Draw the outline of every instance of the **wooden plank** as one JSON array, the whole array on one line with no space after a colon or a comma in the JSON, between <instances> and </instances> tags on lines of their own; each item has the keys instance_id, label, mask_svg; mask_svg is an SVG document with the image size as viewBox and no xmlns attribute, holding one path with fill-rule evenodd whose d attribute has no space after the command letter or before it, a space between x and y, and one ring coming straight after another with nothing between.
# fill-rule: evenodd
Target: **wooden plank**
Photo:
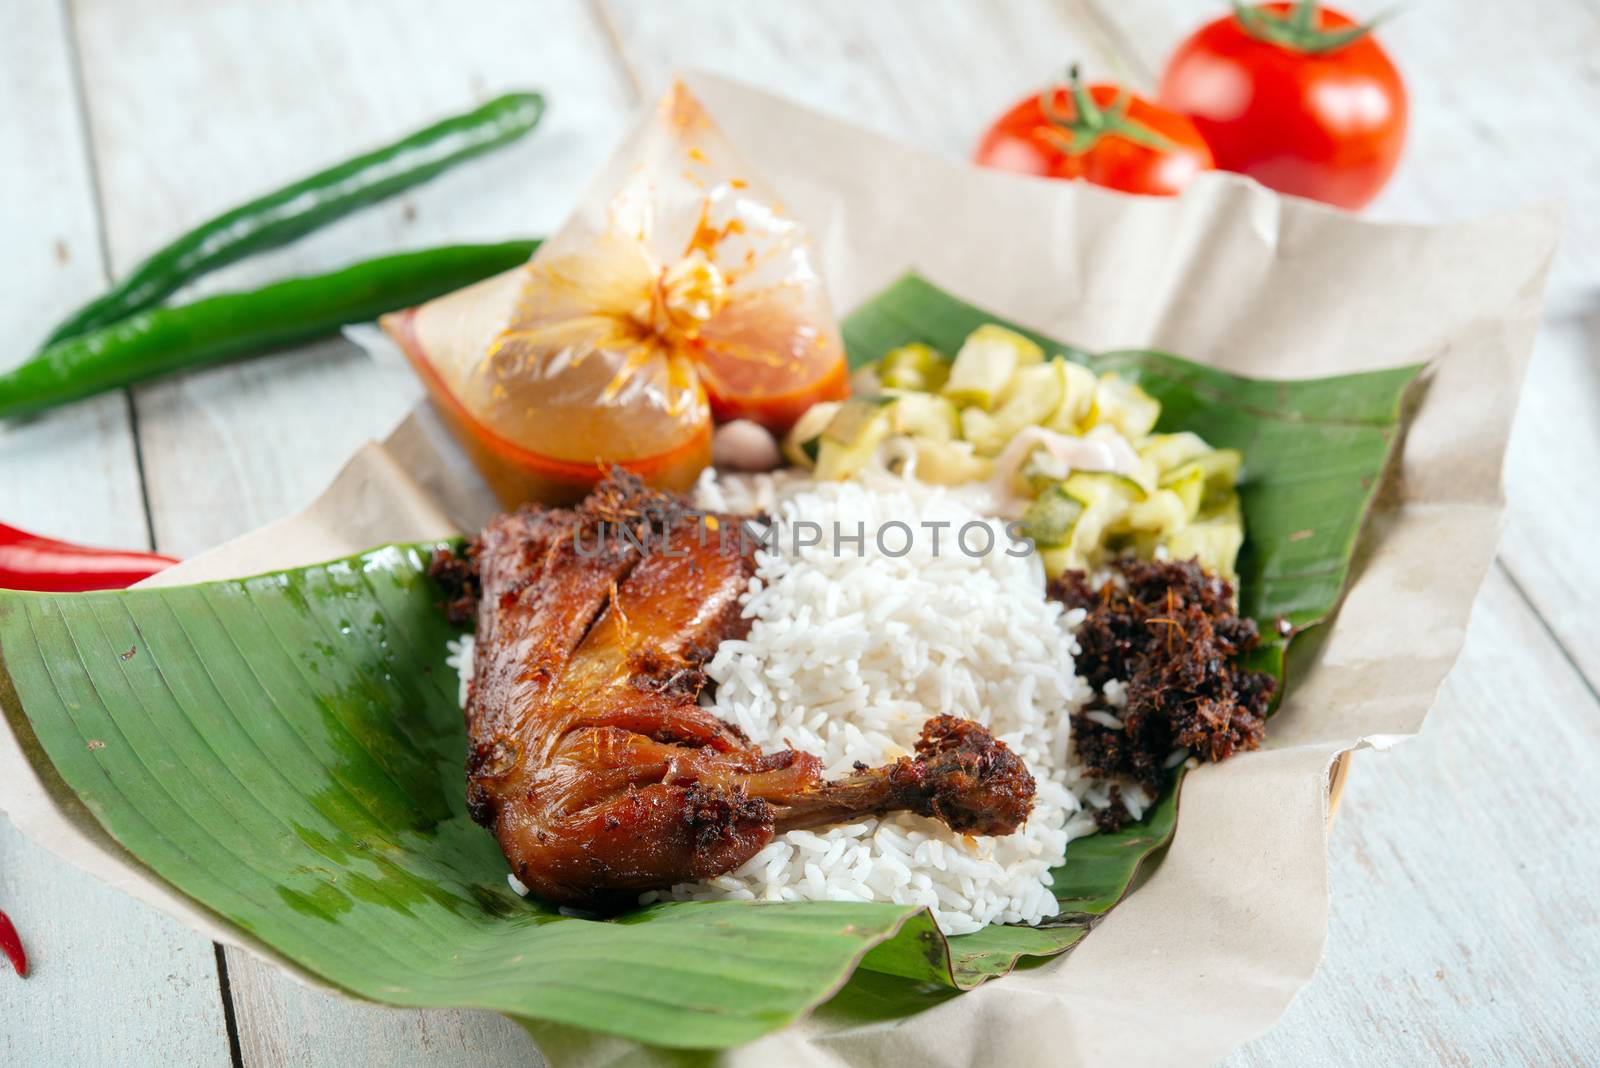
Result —
<instances>
[{"instance_id":1,"label":"wooden plank","mask_svg":"<svg viewBox=\"0 0 1600 1068\"><path fill-rule=\"evenodd\" d=\"M0 1064L112 1065L155 1049L179 1063L226 1064L228 1047L211 943L35 847L0 817L0 902L19 927L32 957L33 973L25 983L0 970ZM106 284L92 178L83 135L64 10L49 0L31 0L0 6L0 160L16 161L7 168L7 194L0 202L0 233L6 234L6 256L0 260L0 335L10 339L0 366L24 356L53 323ZM25 422L0 424L0 519L41 532L92 542L143 547L148 537L125 395L116 394Z\"/></svg>"},{"instance_id":2,"label":"wooden plank","mask_svg":"<svg viewBox=\"0 0 1600 1068\"><path fill-rule=\"evenodd\" d=\"M7 195L0 199L0 232L5 235L6 255L0 261L0 280L8 297L0 304L1 368L22 360L57 321L106 285L93 181L86 154L63 14L50 0L31 0L0 9L0 110L8 117L0 127L0 158L7 160ZM27 420L0 421L0 519L52 535L142 547L148 540L126 397L117 393Z\"/></svg>"},{"instance_id":3,"label":"wooden plank","mask_svg":"<svg viewBox=\"0 0 1600 1068\"><path fill-rule=\"evenodd\" d=\"M1276 1029L1237 1052L1228 1065L1339 1064L1593 1064L1600 1059L1600 1037L1594 1029L1593 964L1600 952L1592 889L1600 881L1592 850L1579 845L1600 834L1600 802L1586 786L1600 776L1600 706L1502 570L1494 570L1480 598L1460 664L1452 674L1426 732L1389 753L1358 752L1331 842L1333 908L1326 957L1318 974Z\"/></svg>"},{"instance_id":4,"label":"wooden plank","mask_svg":"<svg viewBox=\"0 0 1600 1068\"><path fill-rule=\"evenodd\" d=\"M228 955L240 1035L242 1064L246 1066L292 1066L415 1065L538 1068L543 1062L525 1031L505 1017L490 1012L416 1011L336 999L293 982L272 966L258 964L238 953Z\"/></svg>"},{"instance_id":5,"label":"wooden plank","mask_svg":"<svg viewBox=\"0 0 1600 1068\"><path fill-rule=\"evenodd\" d=\"M627 88L592 13L578 1L531 7L509 2L479 5L469 20L425 2L198 6L174 0L85 7L79 20L94 139L102 162L112 260L120 271L173 234L248 196L509 89L529 86L547 90L552 105L541 129L530 139L288 248L226 271L199 289L241 288L289 273L310 272L399 247L543 233L557 225L629 120ZM351 345L334 339L297 352L140 388L136 395L157 542L166 550L188 555L290 512L314 496L361 441L382 434L416 396L408 375L383 374ZM227 956L245 1064L458 1063L527 1064L536 1056L523 1031L493 1013L406 1013L312 993L241 953Z\"/></svg>"},{"instance_id":6,"label":"wooden plank","mask_svg":"<svg viewBox=\"0 0 1600 1068\"><path fill-rule=\"evenodd\" d=\"M2 962L0 968L0 1064L17 1065L115 1066L133 1063L149 1055L174 1065L227 1065L229 1044L218 986L215 949L208 940L74 868L26 840L5 820L0 818L0 903L15 922L30 957L30 977L19 982Z\"/></svg>"},{"instance_id":7,"label":"wooden plank","mask_svg":"<svg viewBox=\"0 0 1600 1068\"><path fill-rule=\"evenodd\" d=\"M727 6L712 0L660 4L642 0L598 0L636 81L647 95L659 90L674 70L692 65L745 80L908 142L963 157L969 155L985 125L1005 107L1054 78L1074 59L1109 68L1098 38L1074 5L1029 0L999 7L952 0L896 0L867 4L839 0L794 4L749 4L732 17Z\"/></svg>"},{"instance_id":8,"label":"wooden plank","mask_svg":"<svg viewBox=\"0 0 1600 1068\"><path fill-rule=\"evenodd\" d=\"M1549 319L1541 333L1506 460L1508 516L1501 547L1502 562L1587 679L1591 692L1600 687L1600 640L1594 623L1600 607L1600 587L1594 572L1594 536L1600 529L1600 319L1593 313Z\"/></svg>"}]
</instances>

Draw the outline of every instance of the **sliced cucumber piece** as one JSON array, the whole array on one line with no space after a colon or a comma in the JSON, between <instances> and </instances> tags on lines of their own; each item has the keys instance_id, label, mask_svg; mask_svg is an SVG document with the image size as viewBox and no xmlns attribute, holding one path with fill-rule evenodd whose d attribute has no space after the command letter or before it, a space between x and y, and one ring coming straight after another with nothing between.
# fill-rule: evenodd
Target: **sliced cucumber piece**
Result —
<instances>
[{"instance_id":1,"label":"sliced cucumber piece","mask_svg":"<svg viewBox=\"0 0 1600 1068\"><path fill-rule=\"evenodd\" d=\"M844 480L868 464L878 447L893 433L892 408L895 399L891 397L872 397L868 398L853 398L843 403L821 434L815 470L818 480Z\"/></svg>"},{"instance_id":2,"label":"sliced cucumber piece","mask_svg":"<svg viewBox=\"0 0 1600 1068\"><path fill-rule=\"evenodd\" d=\"M914 438L911 443L916 453L915 473L918 480L932 484L954 486L988 479L993 471L993 462L975 456L970 443L962 441L942 441Z\"/></svg>"},{"instance_id":3,"label":"sliced cucumber piece","mask_svg":"<svg viewBox=\"0 0 1600 1068\"><path fill-rule=\"evenodd\" d=\"M1029 410L1042 413L1035 418L1027 420L1020 425L1042 424L1058 407L1063 394L1062 379L1053 362L1022 365L1015 371L998 399L1000 407L996 414Z\"/></svg>"},{"instance_id":4,"label":"sliced cucumber piece","mask_svg":"<svg viewBox=\"0 0 1600 1068\"><path fill-rule=\"evenodd\" d=\"M882 387L923 392L938 392L948 379L951 365L949 359L930 346L920 343L911 343L892 350L883 357L878 366L877 373Z\"/></svg>"},{"instance_id":5,"label":"sliced cucumber piece","mask_svg":"<svg viewBox=\"0 0 1600 1068\"><path fill-rule=\"evenodd\" d=\"M1112 472L1080 471L1069 476L1063 484L1068 492L1093 504L1104 499L1114 499L1126 504L1144 500L1148 495L1145 489L1134 478Z\"/></svg>"},{"instance_id":6,"label":"sliced cucumber piece","mask_svg":"<svg viewBox=\"0 0 1600 1068\"><path fill-rule=\"evenodd\" d=\"M1023 531L1040 550L1065 548L1073 544L1075 527L1087 509L1083 502L1068 493L1060 484L1047 488L1028 508L1021 519Z\"/></svg>"},{"instance_id":7,"label":"sliced cucumber piece","mask_svg":"<svg viewBox=\"0 0 1600 1068\"><path fill-rule=\"evenodd\" d=\"M790 462L803 467L812 467L816 461L822 433L842 406L842 402L826 401L814 404L801 415L784 439L781 452Z\"/></svg>"},{"instance_id":8,"label":"sliced cucumber piece","mask_svg":"<svg viewBox=\"0 0 1600 1068\"><path fill-rule=\"evenodd\" d=\"M865 434L881 425L886 430L893 428L887 411L897 400L893 396L881 395L869 397L853 397L841 404L822 432L823 441L831 441L848 446L858 443Z\"/></svg>"},{"instance_id":9,"label":"sliced cucumber piece","mask_svg":"<svg viewBox=\"0 0 1600 1068\"><path fill-rule=\"evenodd\" d=\"M1015 372L1000 397L997 406L992 413L976 408L967 408L962 413L962 435L972 442L980 455L993 456L1001 452L1014 435L1026 427L1040 424L1054 412L1060 401L1061 381L1057 372L1049 364L1036 364L1021 368Z\"/></svg>"},{"instance_id":10,"label":"sliced cucumber piece","mask_svg":"<svg viewBox=\"0 0 1600 1068\"><path fill-rule=\"evenodd\" d=\"M1049 364L1024 366L1014 374L990 419L972 419L969 437L981 455L997 455L1017 433L1027 427L1040 425L1047 420L1059 405L1062 388L1060 376ZM964 423L964 434L969 427Z\"/></svg>"},{"instance_id":11,"label":"sliced cucumber piece","mask_svg":"<svg viewBox=\"0 0 1600 1068\"><path fill-rule=\"evenodd\" d=\"M1135 466L1132 476L1148 493L1153 492L1159 488L1160 477L1155 464L1149 460L1140 458Z\"/></svg>"},{"instance_id":12,"label":"sliced cucumber piece","mask_svg":"<svg viewBox=\"0 0 1600 1068\"><path fill-rule=\"evenodd\" d=\"M994 324L985 324L972 332L965 341L952 366L943 390L944 395L959 405L973 405L987 411L993 407L1018 367L1043 363L1044 354L1037 344L1016 332Z\"/></svg>"},{"instance_id":13,"label":"sliced cucumber piece","mask_svg":"<svg viewBox=\"0 0 1600 1068\"><path fill-rule=\"evenodd\" d=\"M1141 458L1153 462L1159 472L1163 474L1170 472L1212 451L1211 447L1199 435L1186 431L1177 433L1153 435L1141 444L1138 450Z\"/></svg>"},{"instance_id":14,"label":"sliced cucumber piece","mask_svg":"<svg viewBox=\"0 0 1600 1068\"><path fill-rule=\"evenodd\" d=\"M928 393L906 392L895 395L892 411L894 433L932 441L950 441L961 435L960 413L954 404L946 398Z\"/></svg>"},{"instance_id":15,"label":"sliced cucumber piece","mask_svg":"<svg viewBox=\"0 0 1600 1068\"><path fill-rule=\"evenodd\" d=\"M1084 505L1084 511L1075 525L1072 548L1082 560L1091 565L1103 559L1107 535L1124 517L1130 506L1146 498L1145 490L1134 480L1126 476L1107 472L1078 472L1070 476L1061 484L1063 492Z\"/></svg>"},{"instance_id":16,"label":"sliced cucumber piece","mask_svg":"<svg viewBox=\"0 0 1600 1068\"><path fill-rule=\"evenodd\" d=\"M1204 498L1205 484L1205 472L1198 464L1190 463L1171 473L1161 481L1160 492L1172 492L1182 501L1187 519L1192 519L1198 514Z\"/></svg>"},{"instance_id":17,"label":"sliced cucumber piece","mask_svg":"<svg viewBox=\"0 0 1600 1068\"><path fill-rule=\"evenodd\" d=\"M1093 404L1088 420L1089 426L1108 425L1115 428L1131 441L1137 442L1150 433L1159 418L1160 403L1135 384L1126 381L1114 372L1108 372L1100 376L1095 389Z\"/></svg>"},{"instance_id":18,"label":"sliced cucumber piece","mask_svg":"<svg viewBox=\"0 0 1600 1068\"><path fill-rule=\"evenodd\" d=\"M1163 476L1161 483L1162 488L1175 488L1178 482L1199 480L1200 490L1195 510L1216 505L1234 491L1244 458L1238 450L1221 449L1205 453Z\"/></svg>"},{"instance_id":19,"label":"sliced cucumber piece","mask_svg":"<svg viewBox=\"0 0 1600 1068\"><path fill-rule=\"evenodd\" d=\"M1061 381L1061 399L1056 409L1044 423L1048 428L1064 434L1080 434L1085 427L1094 403L1097 380L1093 372L1083 365L1075 363L1063 357L1058 357L1050 362Z\"/></svg>"},{"instance_id":20,"label":"sliced cucumber piece","mask_svg":"<svg viewBox=\"0 0 1600 1068\"><path fill-rule=\"evenodd\" d=\"M1157 539L1169 536L1185 527L1191 515L1184 500L1176 493L1167 489L1161 489L1149 495L1146 499L1130 504L1116 526L1119 531L1125 531L1137 535L1147 534Z\"/></svg>"},{"instance_id":21,"label":"sliced cucumber piece","mask_svg":"<svg viewBox=\"0 0 1600 1068\"><path fill-rule=\"evenodd\" d=\"M1089 570L1089 563L1076 549L1069 547L1064 548L1041 550L1040 554L1047 578L1052 580L1058 578L1067 570Z\"/></svg>"},{"instance_id":22,"label":"sliced cucumber piece","mask_svg":"<svg viewBox=\"0 0 1600 1068\"><path fill-rule=\"evenodd\" d=\"M1202 513L1199 519L1173 534L1165 543L1170 558L1176 560L1197 559L1201 566L1233 582L1237 579L1236 566L1238 554L1242 546L1244 535L1238 497L1234 493L1217 507Z\"/></svg>"},{"instance_id":23,"label":"sliced cucumber piece","mask_svg":"<svg viewBox=\"0 0 1600 1068\"><path fill-rule=\"evenodd\" d=\"M995 440L1003 440L996 417L978 406L960 408L959 414L960 435L977 450L981 444L986 447Z\"/></svg>"},{"instance_id":24,"label":"sliced cucumber piece","mask_svg":"<svg viewBox=\"0 0 1600 1068\"><path fill-rule=\"evenodd\" d=\"M1043 445L1033 449L1021 465L1013 479L1013 491L1030 496L1038 496L1051 486L1062 481L1071 474L1070 466Z\"/></svg>"}]
</instances>

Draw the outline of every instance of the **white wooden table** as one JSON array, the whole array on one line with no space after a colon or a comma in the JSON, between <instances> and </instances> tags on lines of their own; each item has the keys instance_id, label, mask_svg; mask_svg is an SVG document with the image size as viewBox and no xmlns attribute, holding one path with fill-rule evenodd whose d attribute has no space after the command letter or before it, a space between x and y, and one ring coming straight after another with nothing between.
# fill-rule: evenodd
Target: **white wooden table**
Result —
<instances>
[{"instance_id":1,"label":"white wooden table","mask_svg":"<svg viewBox=\"0 0 1600 1068\"><path fill-rule=\"evenodd\" d=\"M47 326L176 232L253 193L513 86L544 88L553 107L535 138L281 252L227 271L205 288L235 288L291 272L318 270L390 248L548 232L625 128L631 112L683 64L714 68L951 155L965 155L987 117L1076 58L1146 85L1183 30L1222 8L1204 0L928 0L658 4L643 0L478 3L147 0L9 0L0 7L1 365L23 356ZM1235 1063L1594 1063L1600 1060L1600 698L1600 590L1591 556L1600 516L1600 0L1437 0L1412 6L1382 32L1411 81L1415 124L1408 160L1372 214L1423 221L1462 217L1558 196L1568 203L1568 235L1508 462L1509 523L1461 661L1425 734L1390 754L1359 754L1333 839L1333 911L1326 963L1278 1027L1234 1055ZM26 984L0 974L0 1065L222 1065L537 1064L523 1032L493 1014L401 1011L331 999L208 942L56 861L0 821L0 901L26 934L37 972ZM362 440L382 433L404 408L407 396L341 340L118 393L0 431L0 518L52 535L192 555L305 504Z\"/></svg>"}]
</instances>

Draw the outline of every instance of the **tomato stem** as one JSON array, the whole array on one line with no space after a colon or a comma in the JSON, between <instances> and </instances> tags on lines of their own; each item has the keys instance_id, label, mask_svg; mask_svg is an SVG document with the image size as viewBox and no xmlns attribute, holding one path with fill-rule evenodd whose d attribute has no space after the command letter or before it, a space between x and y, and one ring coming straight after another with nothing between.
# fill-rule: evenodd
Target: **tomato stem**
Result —
<instances>
[{"instance_id":1,"label":"tomato stem","mask_svg":"<svg viewBox=\"0 0 1600 1068\"><path fill-rule=\"evenodd\" d=\"M1284 15L1268 11L1262 6L1249 5L1239 0L1233 0L1235 17L1239 24L1249 35L1267 43L1306 54L1324 54L1338 50L1366 36L1394 13L1392 9L1381 13L1365 23L1336 30L1323 30L1318 27L1319 8L1315 0L1300 0Z\"/></svg>"},{"instance_id":2,"label":"tomato stem","mask_svg":"<svg viewBox=\"0 0 1600 1068\"><path fill-rule=\"evenodd\" d=\"M1087 86L1083 84L1078 64L1073 64L1069 70L1069 84L1078 115L1088 129L1100 129L1104 124L1104 117Z\"/></svg>"},{"instance_id":3,"label":"tomato stem","mask_svg":"<svg viewBox=\"0 0 1600 1068\"><path fill-rule=\"evenodd\" d=\"M1092 91L1083 82L1079 66L1074 64L1069 67L1066 89L1073 102L1072 110L1064 109L1057 99L1061 85L1048 86L1040 95L1039 109L1051 128L1047 131L1067 155L1080 156L1091 150L1105 136L1116 136L1158 151L1168 151L1175 147L1169 140L1147 126L1127 117L1132 95L1124 88L1119 88L1117 96L1107 108L1101 108L1094 99Z\"/></svg>"}]
</instances>

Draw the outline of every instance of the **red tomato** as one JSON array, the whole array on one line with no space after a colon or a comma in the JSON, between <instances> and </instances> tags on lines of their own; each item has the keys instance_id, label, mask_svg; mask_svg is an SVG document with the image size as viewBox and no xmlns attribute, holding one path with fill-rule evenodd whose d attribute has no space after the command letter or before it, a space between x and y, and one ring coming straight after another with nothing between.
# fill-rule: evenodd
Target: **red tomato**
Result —
<instances>
[{"instance_id":1,"label":"red tomato","mask_svg":"<svg viewBox=\"0 0 1600 1068\"><path fill-rule=\"evenodd\" d=\"M987 130L974 153L974 162L985 167L1039 176L1084 179L1092 183L1131 193L1170 195L1177 193L1199 173L1213 168L1212 154L1191 120L1108 83L1083 87L1075 68L1067 85L1057 84L1016 104Z\"/></svg>"},{"instance_id":2,"label":"red tomato","mask_svg":"<svg viewBox=\"0 0 1600 1068\"><path fill-rule=\"evenodd\" d=\"M1368 30L1339 12L1303 0L1296 4L1277 2L1239 9L1206 25L1181 44L1166 67L1159 92L1162 105L1189 114L1213 150L1218 167L1246 174L1274 189L1355 210L1369 202L1386 183L1401 156L1407 121L1406 93L1399 72Z\"/></svg>"}]
</instances>

